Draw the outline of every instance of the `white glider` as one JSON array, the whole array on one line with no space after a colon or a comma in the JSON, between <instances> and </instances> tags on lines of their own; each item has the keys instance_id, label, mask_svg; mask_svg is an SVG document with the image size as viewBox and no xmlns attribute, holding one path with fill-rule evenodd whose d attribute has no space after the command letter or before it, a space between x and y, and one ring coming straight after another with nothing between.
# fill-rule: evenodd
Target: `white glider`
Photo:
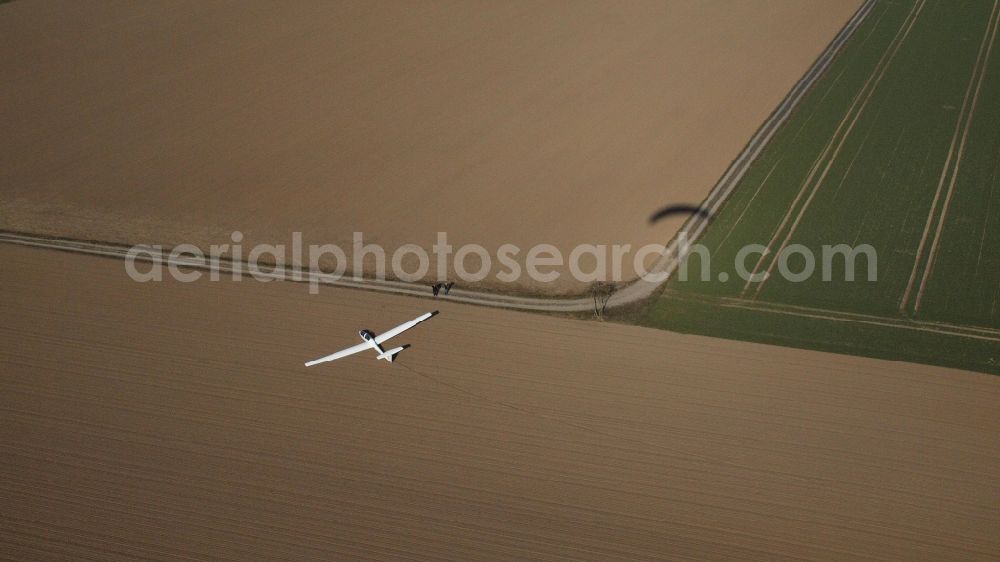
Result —
<instances>
[{"instance_id":1,"label":"white glider","mask_svg":"<svg viewBox=\"0 0 1000 562\"><path fill-rule=\"evenodd\" d=\"M387 350L382 349L382 343L399 334L436 315L439 311L433 311L425 314L411 321L402 324L378 335L367 329L358 332L364 342L324 357L304 363L307 367L321 363L332 361L370 349L375 350L378 354L377 359L385 359L389 362L393 362L396 355L410 346L406 345Z\"/></svg>"}]
</instances>

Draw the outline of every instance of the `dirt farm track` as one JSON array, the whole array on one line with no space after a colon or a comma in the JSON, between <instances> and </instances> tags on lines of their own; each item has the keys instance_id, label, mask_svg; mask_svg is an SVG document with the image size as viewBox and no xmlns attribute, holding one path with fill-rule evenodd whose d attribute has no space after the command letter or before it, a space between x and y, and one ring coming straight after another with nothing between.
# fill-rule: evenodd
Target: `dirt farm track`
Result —
<instances>
[{"instance_id":1,"label":"dirt farm track","mask_svg":"<svg viewBox=\"0 0 1000 562\"><path fill-rule=\"evenodd\" d=\"M298 559L310 558L525 559L697 558L814 559L995 559L999 547L1000 379L987 375L695 337L633 327L583 322L444 303L432 329L414 330L400 363L391 366L360 355L313 371L301 361L355 340L357 328L385 329L398 315L409 317L423 311L429 301L335 288L310 297L304 285L285 283L136 284L123 275L120 260L1 245L0 351L5 367L0 383L0 553L15 559L143 558Z\"/></svg>"}]
</instances>

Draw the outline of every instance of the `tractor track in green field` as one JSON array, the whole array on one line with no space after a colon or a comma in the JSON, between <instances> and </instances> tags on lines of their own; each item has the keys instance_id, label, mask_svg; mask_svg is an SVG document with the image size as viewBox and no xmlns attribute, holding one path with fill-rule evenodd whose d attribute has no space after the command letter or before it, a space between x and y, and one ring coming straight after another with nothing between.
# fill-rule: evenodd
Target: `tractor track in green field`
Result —
<instances>
[{"instance_id":1,"label":"tractor track in green field","mask_svg":"<svg viewBox=\"0 0 1000 562\"><path fill-rule=\"evenodd\" d=\"M990 17L990 22L986 29L966 92L949 149L947 159L941 173L937 188L925 226L909 280L900 304L900 311L905 312L912 292L927 239L947 177L948 183L941 209L934 230L934 235L924 267L921 279L913 306L913 314L919 312L926 286L934 266L946 217L953 197L957 180L973 119L979 100L980 94L1000 22L1000 0L995 0ZM956 141L959 147L956 152ZM950 165L954 159L954 166Z\"/></svg>"},{"instance_id":2,"label":"tractor track in green field","mask_svg":"<svg viewBox=\"0 0 1000 562\"><path fill-rule=\"evenodd\" d=\"M965 337L1000 343L1000 329L996 329L936 322L839 311L830 309L774 303L743 298L698 295L667 289L664 294L671 298L705 303L728 308L737 308L774 314L780 314L841 322L855 322L865 324L906 329L952 336Z\"/></svg>"},{"instance_id":3,"label":"tractor track in green field","mask_svg":"<svg viewBox=\"0 0 1000 562\"><path fill-rule=\"evenodd\" d=\"M768 251L761 254L751 273L757 274L769 256L773 256L767 267L764 280L755 285L748 278L740 295L746 296L751 287L755 287L750 300L757 300L778 261L777 257L786 248L805 214L827 176L833 163L837 158L847 139L870 102L872 96L926 4L926 0L919 0L914 5L876 67L854 98L851 105L837 126L829 141L817 158L782 220L766 247ZM784 233L777 251L770 250ZM808 195L800 207L799 202L808 191ZM796 219L785 229L794 213Z\"/></svg>"}]
</instances>

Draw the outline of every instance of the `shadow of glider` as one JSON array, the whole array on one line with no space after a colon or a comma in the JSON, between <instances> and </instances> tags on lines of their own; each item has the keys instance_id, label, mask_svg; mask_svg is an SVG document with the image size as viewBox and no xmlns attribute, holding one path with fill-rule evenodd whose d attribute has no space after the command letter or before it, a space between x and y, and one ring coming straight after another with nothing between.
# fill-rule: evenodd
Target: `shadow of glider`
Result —
<instances>
[{"instance_id":1,"label":"shadow of glider","mask_svg":"<svg viewBox=\"0 0 1000 562\"><path fill-rule=\"evenodd\" d=\"M696 215L705 218L710 218L710 213L705 209L697 205L677 204L667 206L662 208L652 215L649 220L650 224L654 224L659 221L669 217L685 215Z\"/></svg>"}]
</instances>

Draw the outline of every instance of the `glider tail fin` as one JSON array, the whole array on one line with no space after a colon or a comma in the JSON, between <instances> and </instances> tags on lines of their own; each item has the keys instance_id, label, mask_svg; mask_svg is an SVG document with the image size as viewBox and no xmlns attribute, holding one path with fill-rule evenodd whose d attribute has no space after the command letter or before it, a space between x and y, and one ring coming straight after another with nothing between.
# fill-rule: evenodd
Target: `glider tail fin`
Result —
<instances>
[{"instance_id":1,"label":"glider tail fin","mask_svg":"<svg viewBox=\"0 0 1000 562\"><path fill-rule=\"evenodd\" d=\"M402 346L387 350L383 353L378 355L377 358L378 360L384 359L391 363L394 361L396 355L408 347L409 346Z\"/></svg>"}]
</instances>

